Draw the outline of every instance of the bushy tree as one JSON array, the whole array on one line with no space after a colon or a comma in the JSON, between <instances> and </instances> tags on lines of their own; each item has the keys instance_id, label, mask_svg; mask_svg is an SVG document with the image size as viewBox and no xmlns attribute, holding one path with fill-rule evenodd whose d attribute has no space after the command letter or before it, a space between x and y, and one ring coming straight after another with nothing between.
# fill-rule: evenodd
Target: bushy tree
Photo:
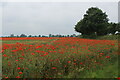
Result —
<instances>
[{"instance_id":1,"label":"bushy tree","mask_svg":"<svg viewBox=\"0 0 120 80\"><path fill-rule=\"evenodd\" d=\"M10 37L15 37L14 34L11 34Z\"/></svg>"},{"instance_id":2,"label":"bushy tree","mask_svg":"<svg viewBox=\"0 0 120 80\"><path fill-rule=\"evenodd\" d=\"M120 21L117 25L116 29L120 34Z\"/></svg>"},{"instance_id":3,"label":"bushy tree","mask_svg":"<svg viewBox=\"0 0 120 80\"><path fill-rule=\"evenodd\" d=\"M41 35L37 36L40 37L41 37Z\"/></svg>"},{"instance_id":4,"label":"bushy tree","mask_svg":"<svg viewBox=\"0 0 120 80\"><path fill-rule=\"evenodd\" d=\"M108 32L109 34L113 34L114 35L117 30L117 23L115 23L111 22L110 24L109 22L108 28Z\"/></svg>"},{"instance_id":5,"label":"bushy tree","mask_svg":"<svg viewBox=\"0 0 120 80\"><path fill-rule=\"evenodd\" d=\"M86 12L86 14L84 14L84 18L78 22L75 26L75 31L76 31L82 34L83 35L95 35L99 36L109 34L107 33L108 19L106 13L103 13L102 10L96 7L93 7L89 8Z\"/></svg>"},{"instance_id":6,"label":"bushy tree","mask_svg":"<svg viewBox=\"0 0 120 80\"><path fill-rule=\"evenodd\" d=\"M23 34L21 34L20 37L27 37L27 35Z\"/></svg>"},{"instance_id":7,"label":"bushy tree","mask_svg":"<svg viewBox=\"0 0 120 80\"><path fill-rule=\"evenodd\" d=\"M30 37L32 37L32 35L27 36Z\"/></svg>"}]
</instances>

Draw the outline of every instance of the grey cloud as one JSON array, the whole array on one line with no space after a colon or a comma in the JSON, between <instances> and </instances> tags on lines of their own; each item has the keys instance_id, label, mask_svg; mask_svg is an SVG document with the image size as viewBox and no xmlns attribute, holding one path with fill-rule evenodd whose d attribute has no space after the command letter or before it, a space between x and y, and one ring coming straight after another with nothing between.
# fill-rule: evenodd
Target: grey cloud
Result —
<instances>
[{"instance_id":1,"label":"grey cloud","mask_svg":"<svg viewBox=\"0 0 120 80\"><path fill-rule=\"evenodd\" d=\"M92 7L93 6L97 7L101 9L108 14L109 17L111 22L117 22L118 15L118 11L117 3L112 2L108 2L98 3L97 2L91 3L86 3L80 2L82 3L66 2L62 2L54 3L56 2L50 3L45 3L39 2L41 3L8 3L3 6L3 35L8 35L12 33L17 34L15 35L20 35L21 33L37 35L42 34L43 36L43 34L47 35L51 33L54 34L79 34L74 31L74 26L79 20L83 18L83 16L88 8Z\"/></svg>"}]
</instances>

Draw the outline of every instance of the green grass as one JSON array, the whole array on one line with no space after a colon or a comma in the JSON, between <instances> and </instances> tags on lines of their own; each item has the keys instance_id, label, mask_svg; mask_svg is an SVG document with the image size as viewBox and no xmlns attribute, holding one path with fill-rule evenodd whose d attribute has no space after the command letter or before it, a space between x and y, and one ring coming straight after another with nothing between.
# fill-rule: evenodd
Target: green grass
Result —
<instances>
[{"instance_id":1,"label":"green grass","mask_svg":"<svg viewBox=\"0 0 120 80\"><path fill-rule=\"evenodd\" d=\"M116 40L120 39L120 35L104 35L106 36L101 36L96 39L105 40Z\"/></svg>"},{"instance_id":2,"label":"green grass","mask_svg":"<svg viewBox=\"0 0 120 80\"><path fill-rule=\"evenodd\" d=\"M116 40L120 39L120 35L111 35L99 36L93 36L95 35L91 36L93 35L89 36L87 34L84 38L82 35L79 36L80 38L91 39L104 40Z\"/></svg>"},{"instance_id":3,"label":"green grass","mask_svg":"<svg viewBox=\"0 0 120 80\"><path fill-rule=\"evenodd\" d=\"M18 43L29 44L34 44L38 43L42 44L40 43L45 44L47 44L49 41L49 43L53 41L54 40L58 40L56 39L52 39L48 40L47 41L45 40L0 40L0 43L5 44L3 43L10 44L14 44L18 42Z\"/></svg>"},{"instance_id":4,"label":"green grass","mask_svg":"<svg viewBox=\"0 0 120 80\"><path fill-rule=\"evenodd\" d=\"M110 77L114 78L118 77L118 61L116 62L111 65L112 64L107 64L106 66L101 69L95 71L87 72L87 74L83 77L86 78L90 78L88 77L97 78L102 78L100 77L105 78L112 78Z\"/></svg>"}]
</instances>

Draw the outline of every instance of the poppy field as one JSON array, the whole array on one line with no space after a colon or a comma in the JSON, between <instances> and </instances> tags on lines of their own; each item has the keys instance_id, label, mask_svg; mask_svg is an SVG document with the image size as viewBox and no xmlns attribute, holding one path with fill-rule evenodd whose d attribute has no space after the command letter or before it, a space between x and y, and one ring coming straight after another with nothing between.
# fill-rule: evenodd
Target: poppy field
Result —
<instances>
[{"instance_id":1,"label":"poppy field","mask_svg":"<svg viewBox=\"0 0 120 80\"><path fill-rule=\"evenodd\" d=\"M37 38L32 37L28 37L26 38L1 38L2 47L1 45L0 47L1 51L0 51L2 58L2 78L117 78L119 74L118 73L118 58L119 54L118 53L118 49L120 44L118 44L117 40L99 40L89 39L85 39L74 37L63 37L59 38L55 37L35 37Z\"/></svg>"}]
</instances>

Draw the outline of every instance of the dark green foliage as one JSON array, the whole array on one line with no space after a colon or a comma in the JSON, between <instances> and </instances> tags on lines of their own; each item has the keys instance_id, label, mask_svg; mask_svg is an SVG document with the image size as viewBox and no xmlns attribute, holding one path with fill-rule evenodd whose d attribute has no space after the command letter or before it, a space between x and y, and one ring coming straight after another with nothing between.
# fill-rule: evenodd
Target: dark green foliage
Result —
<instances>
[{"instance_id":1,"label":"dark green foliage","mask_svg":"<svg viewBox=\"0 0 120 80\"><path fill-rule=\"evenodd\" d=\"M116 29L119 33L120 31L120 21L119 23L117 23Z\"/></svg>"},{"instance_id":2,"label":"dark green foliage","mask_svg":"<svg viewBox=\"0 0 120 80\"><path fill-rule=\"evenodd\" d=\"M41 35L37 36L40 37L41 37Z\"/></svg>"},{"instance_id":3,"label":"dark green foliage","mask_svg":"<svg viewBox=\"0 0 120 80\"><path fill-rule=\"evenodd\" d=\"M86 12L86 14L85 14L83 19L78 22L75 26L75 31L82 33L82 35L93 35L100 36L108 34L107 31L108 19L106 13L103 13L101 9L94 7L89 8Z\"/></svg>"},{"instance_id":4,"label":"dark green foliage","mask_svg":"<svg viewBox=\"0 0 120 80\"><path fill-rule=\"evenodd\" d=\"M108 29L108 33L115 34L115 33L118 29L117 30L118 26L117 28L118 24L116 23L110 22L112 23L109 23Z\"/></svg>"},{"instance_id":5,"label":"dark green foliage","mask_svg":"<svg viewBox=\"0 0 120 80\"><path fill-rule=\"evenodd\" d=\"M23 34L21 34L20 37L27 37L27 35Z\"/></svg>"},{"instance_id":6,"label":"dark green foliage","mask_svg":"<svg viewBox=\"0 0 120 80\"><path fill-rule=\"evenodd\" d=\"M30 37L32 37L32 35L27 36Z\"/></svg>"},{"instance_id":7,"label":"dark green foliage","mask_svg":"<svg viewBox=\"0 0 120 80\"><path fill-rule=\"evenodd\" d=\"M10 37L15 37L14 34L11 34Z\"/></svg>"}]
</instances>

